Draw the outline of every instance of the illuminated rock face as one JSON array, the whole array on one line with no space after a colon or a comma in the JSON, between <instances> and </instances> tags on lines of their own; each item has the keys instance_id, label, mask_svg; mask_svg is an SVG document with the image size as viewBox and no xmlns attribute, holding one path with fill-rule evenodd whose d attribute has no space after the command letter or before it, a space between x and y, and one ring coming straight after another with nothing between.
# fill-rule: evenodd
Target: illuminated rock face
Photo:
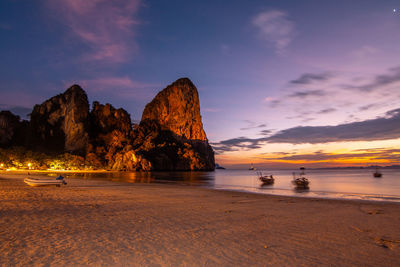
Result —
<instances>
[{"instance_id":1,"label":"illuminated rock face","mask_svg":"<svg viewBox=\"0 0 400 267\"><path fill-rule=\"evenodd\" d=\"M176 81L157 94L155 98L151 102L147 104L143 112L141 122L148 120L156 121L160 125L162 130L168 130L177 135L189 140L199 140L207 142L207 138L203 128L200 112L200 104L197 89L188 78L183 78Z\"/></svg>"},{"instance_id":2,"label":"illuminated rock face","mask_svg":"<svg viewBox=\"0 0 400 267\"><path fill-rule=\"evenodd\" d=\"M215 170L214 152L208 142L201 120L199 99L197 89L190 80L186 78L182 78L173 83L157 94L155 98L145 107L140 124L136 132L134 143L139 146L135 150L151 163L152 169L159 170Z\"/></svg>"},{"instance_id":3,"label":"illuminated rock face","mask_svg":"<svg viewBox=\"0 0 400 267\"><path fill-rule=\"evenodd\" d=\"M76 84L71 87L62 94L53 97L39 105L35 106L31 114L31 122L19 123L19 117L15 116L10 113L0 113L0 146L26 144L27 148L48 152L62 153L67 152L84 156L85 165L97 168L104 168L116 170L141 170L145 171L156 170L215 170L214 153L208 142L201 120L199 99L197 89L188 78L178 80L163 90L145 107L140 124L133 129L130 116L124 109L116 109L110 104L103 105L97 102L93 102L93 111L89 112L88 98L84 90ZM22 138L18 136L19 131L23 133Z\"/></svg>"},{"instance_id":4,"label":"illuminated rock face","mask_svg":"<svg viewBox=\"0 0 400 267\"><path fill-rule=\"evenodd\" d=\"M62 94L53 97L41 104L35 106L31 114L31 119L30 123L32 135L31 143L38 148L43 148L47 150L57 151L84 152L89 139L88 132L88 124L89 106L87 96L84 90L79 85L73 85Z\"/></svg>"},{"instance_id":5,"label":"illuminated rock face","mask_svg":"<svg viewBox=\"0 0 400 267\"><path fill-rule=\"evenodd\" d=\"M87 153L91 153L93 157L97 157L108 169L119 170L133 170L140 169L136 167L138 161L130 145L132 138L132 127L130 115L123 109L116 109L110 104L103 105L94 101L92 110L90 113L90 137L91 143L87 148Z\"/></svg>"}]
</instances>

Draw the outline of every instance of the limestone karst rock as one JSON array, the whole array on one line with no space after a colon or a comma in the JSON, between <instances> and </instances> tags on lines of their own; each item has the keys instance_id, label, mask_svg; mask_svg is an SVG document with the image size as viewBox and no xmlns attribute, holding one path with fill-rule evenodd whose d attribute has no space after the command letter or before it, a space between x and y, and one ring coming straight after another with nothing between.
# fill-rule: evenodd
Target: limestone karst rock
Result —
<instances>
[{"instance_id":1,"label":"limestone karst rock","mask_svg":"<svg viewBox=\"0 0 400 267\"><path fill-rule=\"evenodd\" d=\"M88 140L88 125L89 107L87 95L83 89L78 85L73 85L62 94L53 97L39 105L36 104L31 114L31 119L30 123L32 135L31 143L38 149L44 148L48 150L57 151L83 152L87 146Z\"/></svg>"},{"instance_id":2,"label":"limestone karst rock","mask_svg":"<svg viewBox=\"0 0 400 267\"><path fill-rule=\"evenodd\" d=\"M24 135L26 134L27 126L27 121L20 121L20 117L14 114L9 111L0 111L0 147L6 147L18 145L19 146L24 145Z\"/></svg>"},{"instance_id":3,"label":"limestone karst rock","mask_svg":"<svg viewBox=\"0 0 400 267\"><path fill-rule=\"evenodd\" d=\"M122 109L116 109L110 104L103 105L96 101L94 101L90 116L90 144L87 149L87 153L92 153L92 157L97 157L99 161L102 161L109 169L120 170L136 170L136 163L132 162L132 157L124 155L126 151L130 151L132 153L130 145L132 141L132 125L129 113Z\"/></svg>"},{"instance_id":4,"label":"limestone karst rock","mask_svg":"<svg viewBox=\"0 0 400 267\"><path fill-rule=\"evenodd\" d=\"M155 98L151 102L147 104L143 112L141 121L151 120L157 122L163 130L168 130L179 136L180 136L189 140L196 140L207 141L207 138L203 128L200 112L200 106L197 88L193 84L188 78L181 78L176 81L157 94Z\"/></svg>"},{"instance_id":5,"label":"limestone karst rock","mask_svg":"<svg viewBox=\"0 0 400 267\"><path fill-rule=\"evenodd\" d=\"M31 115L30 122L20 122L19 117L13 115L9 112L0 112L0 146L25 146L25 148L46 153L51 151L52 155L68 152L79 157L70 157L82 160L74 165L92 168L101 168L131 171L177 170L181 171L190 170L215 170L214 153L208 142L206 134L203 129L198 93L196 88L188 78L178 80L157 94L155 98L145 107L140 124L133 129L130 116L125 110L115 108L110 104L101 104L95 101L89 113L88 98L84 90L78 85L74 85L61 94L53 97L39 105L35 105Z\"/></svg>"},{"instance_id":6,"label":"limestone karst rock","mask_svg":"<svg viewBox=\"0 0 400 267\"><path fill-rule=\"evenodd\" d=\"M140 124L136 132L136 138L135 143L140 145L136 150L148 160L152 165L152 169L161 170L215 170L214 152L208 142L201 120L199 99L197 89L188 78L183 78L176 81L157 94L155 98L145 107Z\"/></svg>"}]
</instances>

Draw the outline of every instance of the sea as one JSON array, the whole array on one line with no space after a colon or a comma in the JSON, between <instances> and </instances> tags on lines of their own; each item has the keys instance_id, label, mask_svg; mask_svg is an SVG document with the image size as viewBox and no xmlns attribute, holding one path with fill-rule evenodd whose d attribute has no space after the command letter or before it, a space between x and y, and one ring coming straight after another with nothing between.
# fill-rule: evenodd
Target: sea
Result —
<instances>
[{"instance_id":1,"label":"sea","mask_svg":"<svg viewBox=\"0 0 400 267\"><path fill-rule=\"evenodd\" d=\"M88 179L103 179L115 181L134 183L169 183L205 187L220 190L227 190L248 192L260 194L315 198L344 199L367 200L379 201L400 202L400 169L390 169L386 168L381 170L383 176L380 178L373 177L374 169L310 169L305 171L305 176L309 179L310 184L308 189L298 189L292 184L293 172L298 174L300 170L260 170L264 174L272 174L275 179L275 183L271 185L264 185L258 180L257 171L245 170L217 170L213 172L120 172L98 173L70 174L66 177L74 177Z\"/></svg>"}]
</instances>

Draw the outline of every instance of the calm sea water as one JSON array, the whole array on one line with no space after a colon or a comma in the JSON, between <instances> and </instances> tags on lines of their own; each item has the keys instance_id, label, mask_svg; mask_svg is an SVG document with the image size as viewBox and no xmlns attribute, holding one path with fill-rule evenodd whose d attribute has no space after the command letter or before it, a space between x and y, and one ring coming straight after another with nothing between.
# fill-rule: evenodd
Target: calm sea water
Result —
<instances>
[{"instance_id":1,"label":"calm sea water","mask_svg":"<svg viewBox=\"0 0 400 267\"><path fill-rule=\"evenodd\" d=\"M180 183L208 187L216 189L235 190L266 194L290 196L346 199L359 199L370 200L391 201L400 202L400 169L382 169L383 178L374 178L373 175L374 170L368 169L326 169L322 170L306 170L306 176L310 181L310 187L306 190L297 190L291 182L293 172L299 170L285 170L263 171L264 174L273 174L276 182L272 185L265 185L264 187L257 177L256 172L247 170L217 170L214 172L154 172L150 173L142 172L126 172L124 173L112 172L105 174L93 174L67 175L90 179L103 179L136 183L150 183L154 182L163 183Z\"/></svg>"}]
</instances>

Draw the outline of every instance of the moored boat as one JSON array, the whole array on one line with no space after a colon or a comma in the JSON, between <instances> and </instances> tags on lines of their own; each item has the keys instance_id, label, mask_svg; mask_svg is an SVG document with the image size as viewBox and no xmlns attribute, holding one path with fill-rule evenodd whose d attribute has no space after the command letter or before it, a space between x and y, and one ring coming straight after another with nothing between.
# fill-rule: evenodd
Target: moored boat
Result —
<instances>
[{"instance_id":1,"label":"moored boat","mask_svg":"<svg viewBox=\"0 0 400 267\"><path fill-rule=\"evenodd\" d=\"M294 179L293 179L292 183L298 187L308 187L310 182L309 181L307 178L303 177L299 177Z\"/></svg>"},{"instance_id":2,"label":"moored boat","mask_svg":"<svg viewBox=\"0 0 400 267\"><path fill-rule=\"evenodd\" d=\"M67 184L63 176L60 175L60 176L54 179L42 179L29 177L24 179L24 182L30 186L36 187L37 186L46 186L53 185L58 186L65 185Z\"/></svg>"},{"instance_id":3,"label":"moored boat","mask_svg":"<svg viewBox=\"0 0 400 267\"><path fill-rule=\"evenodd\" d=\"M296 177L296 175L297 174L293 173L293 178L292 183L297 187L295 188L308 189L309 187L310 182L305 176L304 169L303 167L301 174L300 172L300 176Z\"/></svg>"},{"instance_id":4,"label":"moored boat","mask_svg":"<svg viewBox=\"0 0 400 267\"><path fill-rule=\"evenodd\" d=\"M264 185L273 184L275 180L272 174L270 175L264 175L260 172L258 173L259 179Z\"/></svg>"},{"instance_id":5,"label":"moored boat","mask_svg":"<svg viewBox=\"0 0 400 267\"><path fill-rule=\"evenodd\" d=\"M253 163L251 163L251 168L250 166L249 170L256 170L256 169L253 165Z\"/></svg>"},{"instance_id":6,"label":"moored boat","mask_svg":"<svg viewBox=\"0 0 400 267\"><path fill-rule=\"evenodd\" d=\"M377 168L373 174L374 177L377 178L381 178L382 176L382 174Z\"/></svg>"}]
</instances>

